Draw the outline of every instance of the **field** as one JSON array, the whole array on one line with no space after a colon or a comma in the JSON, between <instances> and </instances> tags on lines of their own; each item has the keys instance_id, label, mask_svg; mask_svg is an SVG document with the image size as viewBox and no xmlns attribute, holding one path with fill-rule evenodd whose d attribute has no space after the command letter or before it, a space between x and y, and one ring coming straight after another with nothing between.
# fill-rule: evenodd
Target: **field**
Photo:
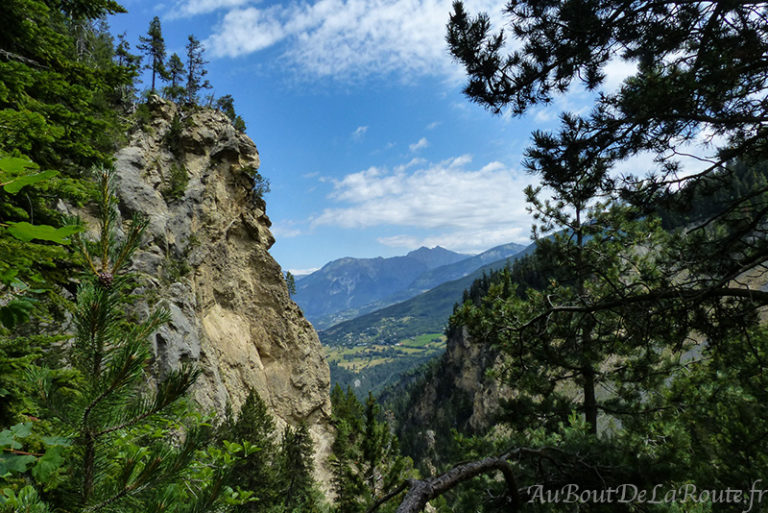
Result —
<instances>
[{"instance_id":1,"label":"field","mask_svg":"<svg viewBox=\"0 0 768 513\"><path fill-rule=\"evenodd\" d=\"M395 382L400 375L442 353L445 348L445 335L438 333L428 333L399 341L393 344L374 344L366 345L325 347L326 356L331 370L332 383L338 383L344 388L350 386L361 397L366 396L369 391L376 393L386 386Z\"/></svg>"}]
</instances>

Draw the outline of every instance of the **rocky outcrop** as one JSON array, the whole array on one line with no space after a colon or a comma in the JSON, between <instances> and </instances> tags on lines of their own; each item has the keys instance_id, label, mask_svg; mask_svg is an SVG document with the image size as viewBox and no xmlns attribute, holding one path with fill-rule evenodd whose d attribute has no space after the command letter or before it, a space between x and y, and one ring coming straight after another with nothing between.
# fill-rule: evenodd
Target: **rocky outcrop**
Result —
<instances>
[{"instance_id":1,"label":"rocky outcrop","mask_svg":"<svg viewBox=\"0 0 768 513\"><path fill-rule=\"evenodd\" d=\"M254 179L258 180L259 154L253 141L235 130L223 114L209 109L183 110L154 96L148 103L150 114L146 127L131 134L129 143L116 156L117 185L121 214L126 219L137 213L150 217L147 237L132 262L141 279L139 312L159 303L168 309L172 320L154 336L160 374L188 360L197 362L202 371L192 394L203 408L223 413L228 403L237 412L251 388L256 390L270 408L279 427L306 421L315 440L318 460L325 460L332 438L330 425L329 372L315 331L290 296L280 267L267 251L274 242L263 200L253 193Z\"/></svg>"},{"instance_id":2,"label":"rocky outcrop","mask_svg":"<svg viewBox=\"0 0 768 513\"><path fill-rule=\"evenodd\" d=\"M473 341L466 328L456 328L449 333L444 354L419 381L407 386L410 390L406 407L402 409L397 430L407 454L417 461L422 461L427 469L442 462L442 449L452 444L452 429L467 434L485 434L495 424L502 399L511 396L512 391L487 374L491 370L501 367L501 355L489 345Z\"/></svg>"}]
</instances>

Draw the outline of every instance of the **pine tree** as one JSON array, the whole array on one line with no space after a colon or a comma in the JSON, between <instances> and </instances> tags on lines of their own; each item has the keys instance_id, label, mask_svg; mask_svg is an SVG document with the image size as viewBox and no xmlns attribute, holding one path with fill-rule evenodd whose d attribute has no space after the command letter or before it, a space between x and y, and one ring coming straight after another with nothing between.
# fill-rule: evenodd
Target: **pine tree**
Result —
<instances>
[{"instance_id":1,"label":"pine tree","mask_svg":"<svg viewBox=\"0 0 768 513\"><path fill-rule=\"evenodd\" d=\"M130 71L133 76L137 76L141 67L141 57L132 53L130 43L127 41L125 33L118 35L118 44L115 48L115 53L114 57L117 65ZM118 88L118 104L125 106L132 105L136 98L136 87L132 79L131 82L123 85Z\"/></svg>"},{"instance_id":2,"label":"pine tree","mask_svg":"<svg viewBox=\"0 0 768 513\"><path fill-rule=\"evenodd\" d=\"M498 113L506 109L519 116L533 106L550 101L554 94L568 90L578 80L592 90L605 83L607 64L613 59L631 60L639 66L619 90L599 95L590 114L577 117L582 128L581 141L609 167L647 150L657 157L654 164L614 180L611 192L649 212L664 198L689 199L673 193L682 185L696 183L716 173L729 173L732 160L741 158L756 164L768 159L768 145L761 131L768 112L765 103L750 100L763 94L768 84L768 67L763 57L768 48L768 23L751 4L739 3L719 5L700 2L637 3L629 12L621 1L550 2L544 7L540 2L514 0L505 7L514 24L511 32L523 42L505 56L507 33L493 33L487 14L469 16L460 1L455 2L448 28L448 41L452 54L463 63L470 78L464 92L473 100ZM734 277L757 271L768 254L765 208L741 210L743 205L768 192L764 189L734 198L726 211L701 223L701 230L691 230L674 244L675 254L667 261L668 272L689 272L690 279L638 294L627 301L642 301L647 297L662 298L675 295L690 308L700 310L699 318L705 325L694 328L709 331L738 319L748 324L757 306L768 304L768 292L750 295L732 286ZM720 142L711 149L697 149L694 156L707 163L704 169L694 174L681 173L680 146L694 141L706 133L716 134ZM545 146L536 141L533 148L555 162L573 150L569 137L551 137ZM719 312L716 317L705 315L704 310ZM562 133L570 130L564 119Z\"/></svg>"},{"instance_id":3,"label":"pine tree","mask_svg":"<svg viewBox=\"0 0 768 513\"><path fill-rule=\"evenodd\" d=\"M336 495L336 507L338 513L359 513L371 507L376 501L393 491L410 474L411 464L410 460L400 455L397 438L391 433L389 424L380 420L380 407L370 393L363 407L349 387L345 394L337 383L331 394L333 409L333 418L336 434L332 448L331 464L333 489Z\"/></svg>"},{"instance_id":4,"label":"pine tree","mask_svg":"<svg viewBox=\"0 0 768 513\"><path fill-rule=\"evenodd\" d=\"M144 511L157 510L168 501L175 482L187 471L201 440L194 428L187 432L184 442L178 447L169 444L171 432L163 432L165 439L156 437L164 416L170 414L197 377L197 371L188 366L169 372L153 391L148 391L145 382L147 369L153 358L148 336L169 318L166 312L155 310L145 321L128 323L123 313L130 278L125 271L133 251L140 243L146 222L136 218L120 243L116 237L117 201L112 192L110 173L103 171L100 179L99 236L93 243L81 238L81 248L89 269L79 288L74 319L75 333L68 360L79 376L78 381L64 385L54 382L42 371L37 378L48 414L61 433L72 433L71 478L56 494L55 502L65 509L97 511L127 511L130 504L141 504ZM212 502L219 492L223 475L219 475L198 488L199 505Z\"/></svg>"},{"instance_id":5,"label":"pine tree","mask_svg":"<svg viewBox=\"0 0 768 513\"><path fill-rule=\"evenodd\" d=\"M317 511L319 506L314 475L314 466L313 462L314 452L313 444L307 424L303 422L297 427L286 426L283 435L279 460L280 467L279 478L280 485L279 489L282 496L282 505L288 511L296 511L304 513L313 513Z\"/></svg>"},{"instance_id":6,"label":"pine tree","mask_svg":"<svg viewBox=\"0 0 768 513\"><path fill-rule=\"evenodd\" d=\"M137 48L143 51L150 61L145 68L151 70L152 74L151 87L151 92L156 92L156 77L158 76L162 79L166 78L165 60L166 54L166 50L159 17L155 16L150 23L146 36L140 36L140 43Z\"/></svg>"},{"instance_id":7,"label":"pine tree","mask_svg":"<svg viewBox=\"0 0 768 513\"><path fill-rule=\"evenodd\" d=\"M186 87L187 97L187 101L192 104L197 104L199 92L203 89L210 89L211 86L208 80L203 80L208 71L205 67L208 62L204 60L203 55L204 48L200 42L193 35L189 35L186 47L187 65L187 82Z\"/></svg>"},{"instance_id":8,"label":"pine tree","mask_svg":"<svg viewBox=\"0 0 768 513\"><path fill-rule=\"evenodd\" d=\"M228 94L217 99L215 103L216 108L221 111L229 118L236 130L243 132L246 128L244 120L240 116L236 114L234 107L234 100L232 96ZM290 291L290 282L288 279L286 273L286 279L288 282Z\"/></svg>"},{"instance_id":9,"label":"pine tree","mask_svg":"<svg viewBox=\"0 0 768 513\"><path fill-rule=\"evenodd\" d=\"M332 474L332 485L336 500L336 512L341 513L360 513L364 510L367 496L364 478L355 462L361 461L360 438L363 430L362 419L363 413L362 406L349 387L345 394L337 382L331 393L331 398L333 409L333 423L336 430L336 434L332 446L332 455L329 462Z\"/></svg>"},{"instance_id":10,"label":"pine tree","mask_svg":"<svg viewBox=\"0 0 768 513\"><path fill-rule=\"evenodd\" d=\"M279 503L278 484L278 447L274 422L265 404L256 391L252 390L247 397L241 409L236 421L228 420L220 430L219 437L241 444L247 442L258 449L243 457L233 468L231 484L253 493L255 500L238 507L237 511L244 513L256 513L267 512Z\"/></svg>"},{"instance_id":11,"label":"pine tree","mask_svg":"<svg viewBox=\"0 0 768 513\"><path fill-rule=\"evenodd\" d=\"M164 88L164 93L165 97L177 102L184 98L186 91L181 84L186 72L184 65L180 57L175 52L170 57L166 67L168 80L170 84Z\"/></svg>"}]
</instances>

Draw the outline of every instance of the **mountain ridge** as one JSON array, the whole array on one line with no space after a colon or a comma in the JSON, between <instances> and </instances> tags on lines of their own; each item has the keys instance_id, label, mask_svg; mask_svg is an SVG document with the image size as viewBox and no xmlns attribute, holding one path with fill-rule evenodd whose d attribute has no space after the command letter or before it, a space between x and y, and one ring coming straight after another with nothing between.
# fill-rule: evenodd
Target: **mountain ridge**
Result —
<instances>
[{"instance_id":1,"label":"mountain ridge","mask_svg":"<svg viewBox=\"0 0 768 513\"><path fill-rule=\"evenodd\" d=\"M467 276L487 264L508 258L525 249L523 245L515 243L509 243L496 246L479 254L427 270L416 277L407 285L389 295L356 307L345 309L319 317L312 318L308 316L318 330L325 330L347 321L407 300L426 292L442 284ZM301 305L301 299L296 301ZM414 251L421 251L423 248Z\"/></svg>"},{"instance_id":2,"label":"mountain ridge","mask_svg":"<svg viewBox=\"0 0 768 513\"><path fill-rule=\"evenodd\" d=\"M322 318L343 310L352 310L382 299L407 287L417 278L430 270L468 258L469 255L459 254L437 246L431 249L423 247L413 251L406 255L386 258L380 257L362 259L350 257L341 258L327 263L319 270L297 281L296 293L293 298L302 308L306 317L314 323Z\"/></svg>"},{"instance_id":3,"label":"mountain ridge","mask_svg":"<svg viewBox=\"0 0 768 513\"><path fill-rule=\"evenodd\" d=\"M341 345L354 343L365 343L366 339L376 340L380 343L395 343L404 338L432 332L442 332L455 304L461 301L463 292L471 286L474 281L485 273L502 268L510 262L532 252L536 246L535 242L513 255L485 265L469 274L458 279L447 282L404 301L382 308L318 331L322 343L327 346Z\"/></svg>"}]
</instances>

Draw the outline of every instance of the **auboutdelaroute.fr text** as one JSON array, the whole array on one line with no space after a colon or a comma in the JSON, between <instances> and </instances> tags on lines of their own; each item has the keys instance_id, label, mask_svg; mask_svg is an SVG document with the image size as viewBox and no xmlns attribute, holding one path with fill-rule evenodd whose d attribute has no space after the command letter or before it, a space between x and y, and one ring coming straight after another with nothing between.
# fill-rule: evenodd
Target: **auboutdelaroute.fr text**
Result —
<instances>
[{"instance_id":1,"label":"auboutdelaroute.fr text","mask_svg":"<svg viewBox=\"0 0 768 513\"><path fill-rule=\"evenodd\" d=\"M693 484L685 484L671 489L669 485L657 484L651 489L642 489L632 484L625 484L599 489L583 489L577 484L568 484L556 489L545 489L543 485L532 485L527 490L529 503L607 503L665 504L690 502L701 503L743 505L742 513L750 513L754 508L762 503L764 498L768 501L768 488L762 488L762 478L752 482L752 487L747 490L729 488L718 490L699 489Z\"/></svg>"}]
</instances>

